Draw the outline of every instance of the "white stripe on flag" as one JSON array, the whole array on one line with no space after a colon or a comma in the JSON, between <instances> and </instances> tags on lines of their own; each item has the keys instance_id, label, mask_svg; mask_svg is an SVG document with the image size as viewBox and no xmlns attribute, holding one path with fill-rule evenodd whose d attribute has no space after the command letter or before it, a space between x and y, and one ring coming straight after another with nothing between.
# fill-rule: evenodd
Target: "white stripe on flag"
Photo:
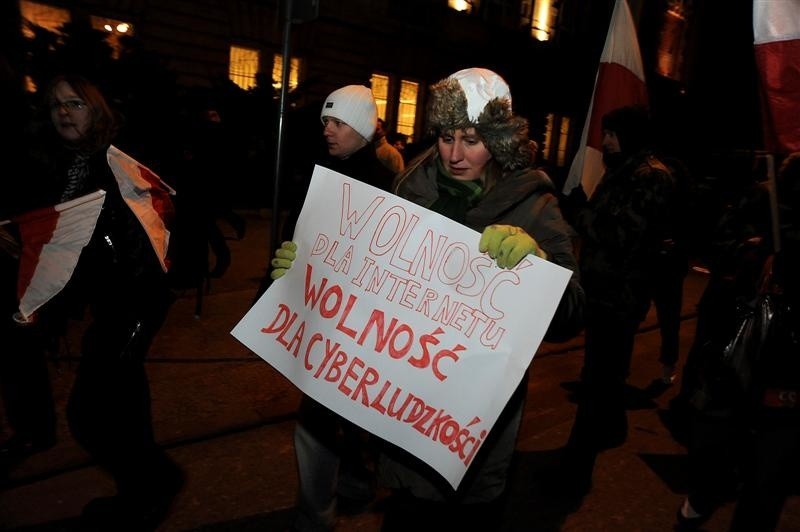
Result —
<instances>
[{"instance_id":1,"label":"white stripe on flag","mask_svg":"<svg viewBox=\"0 0 800 532\"><path fill-rule=\"evenodd\" d=\"M18 291L20 313L27 319L39 308L60 292L71 278L83 248L87 245L92 235L102 208L105 197L105 191L99 190L92 193L52 207L32 211L13 218L19 226L22 244L17 291Z\"/></svg>"},{"instance_id":2,"label":"white stripe on flag","mask_svg":"<svg viewBox=\"0 0 800 532\"><path fill-rule=\"evenodd\" d=\"M568 194L581 183L587 197L591 197L604 171L601 143L600 122L603 116L615 108L636 104L643 104L647 102L647 95L644 77L644 71L634 22L626 0L616 0L598 70L579 146L563 188L563 193Z\"/></svg>"},{"instance_id":3,"label":"white stripe on flag","mask_svg":"<svg viewBox=\"0 0 800 532\"><path fill-rule=\"evenodd\" d=\"M152 171L114 146L110 146L107 152L107 159L119 187L122 197L137 218L147 234L153 248L164 271L168 271L167 254L169 244L170 232L167 227L165 218L172 214L172 206L168 195L174 195L175 191L165 183Z\"/></svg>"},{"instance_id":4,"label":"white stripe on flag","mask_svg":"<svg viewBox=\"0 0 800 532\"><path fill-rule=\"evenodd\" d=\"M786 153L800 150L800 96L800 14L800 0L754 0L753 9L754 51L762 94L762 123L765 147L769 152Z\"/></svg>"},{"instance_id":5,"label":"white stripe on flag","mask_svg":"<svg viewBox=\"0 0 800 532\"><path fill-rule=\"evenodd\" d=\"M754 43L758 45L763 43L796 39L800 39L800 3L796 0L754 0L753 7Z\"/></svg>"}]
</instances>

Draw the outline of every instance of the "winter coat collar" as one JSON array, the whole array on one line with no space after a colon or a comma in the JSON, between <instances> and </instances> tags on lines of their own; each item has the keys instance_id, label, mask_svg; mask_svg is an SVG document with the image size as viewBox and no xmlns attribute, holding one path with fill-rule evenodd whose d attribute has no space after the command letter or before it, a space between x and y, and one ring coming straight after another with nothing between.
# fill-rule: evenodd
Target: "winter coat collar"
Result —
<instances>
[{"instance_id":1,"label":"winter coat collar","mask_svg":"<svg viewBox=\"0 0 800 532\"><path fill-rule=\"evenodd\" d=\"M540 171L528 167L523 169L506 172L491 190L485 193L477 205L467 212L467 225L474 228L482 228L496 221L520 203L534 194L541 194L555 191L555 187L547 175ZM438 197L437 177L439 172L436 161L438 155L434 146L411 165L406 174L399 182L396 188L397 194L415 203L428 207L432 205Z\"/></svg>"}]
</instances>

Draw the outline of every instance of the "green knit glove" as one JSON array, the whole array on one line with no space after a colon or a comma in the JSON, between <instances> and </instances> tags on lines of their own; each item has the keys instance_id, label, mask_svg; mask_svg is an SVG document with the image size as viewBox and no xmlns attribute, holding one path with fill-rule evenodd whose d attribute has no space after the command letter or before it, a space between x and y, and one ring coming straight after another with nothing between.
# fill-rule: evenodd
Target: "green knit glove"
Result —
<instances>
[{"instance_id":1,"label":"green knit glove","mask_svg":"<svg viewBox=\"0 0 800 532\"><path fill-rule=\"evenodd\" d=\"M291 241L284 241L281 245L281 247L277 249L271 262L273 269L270 274L270 277L275 280L283 276L287 270L291 268L293 262L296 258L297 245Z\"/></svg>"},{"instance_id":2,"label":"green knit glove","mask_svg":"<svg viewBox=\"0 0 800 532\"><path fill-rule=\"evenodd\" d=\"M520 227L507 225L490 225L484 229L480 240L479 247L480 252L488 252L489 256L494 259L499 267L510 269L516 266L526 255L533 254L546 260L547 255L538 245L536 241Z\"/></svg>"}]
</instances>

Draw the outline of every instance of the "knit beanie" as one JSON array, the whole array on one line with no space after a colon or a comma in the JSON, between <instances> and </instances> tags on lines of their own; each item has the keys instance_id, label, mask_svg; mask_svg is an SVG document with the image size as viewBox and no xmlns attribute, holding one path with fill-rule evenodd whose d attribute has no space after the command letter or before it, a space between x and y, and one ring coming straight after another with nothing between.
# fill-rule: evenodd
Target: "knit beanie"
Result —
<instances>
[{"instance_id":1,"label":"knit beanie","mask_svg":"<svg viewBox=\"0 0 800 532\"><path fill-rule=\"evenodd\" d=\"M506 170L517 169L529 165L531 158L527 119L513 115L511 104L511 95L507 83L495 72L482 68L469 68L457 72L431 86L427 115L429 132L437 136L443 132L474 127L493 157Z\"/></svg>"},{"instance_id":2,"label":"knit beanie","mask_svg":"<svg viewBox=\"0 0 800 532\"><path fill-rule=\"evenodd\" d=\"M377 107L370 89L361 85L348 85L332 92L326 99L322 107L320 118L328 116L342 121L352 128L368 141L372 140L377 124Z\"/></svg>"}]
</instances>

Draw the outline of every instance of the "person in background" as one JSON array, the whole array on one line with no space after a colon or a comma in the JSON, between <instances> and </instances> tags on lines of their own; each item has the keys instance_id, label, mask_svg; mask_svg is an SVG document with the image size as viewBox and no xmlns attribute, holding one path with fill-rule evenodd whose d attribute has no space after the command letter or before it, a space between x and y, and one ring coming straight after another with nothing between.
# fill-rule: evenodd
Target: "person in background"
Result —
<instances>
[{"instance_id":1,"label":"person in background","mask_svg":"<svg viewBox=\"0 0 800 532\"><path fill-rule=\"evenodd\" d=\"M653 382L662 389L672 385L676 379L680 348L680 327L684 282L689 270L689 235L691 230L688 209L695 209L695 199L689 169L677 158L658 155L659 159L668 169L674 180L673 208L669 215L668 228L659 250L655 266L652 300L656 312L661 340L659 360L661 364L661 374Z\"/></svg>"},{"instance_id":2,"label":"person in background","mask_svg":"<svg viewBox=\"0 0 800 532\"><path fill-rule=\"evenodd\" d=\"M387 141L387 134L385 128L385 121L378 117L373 143L376 154L381 163L396 175L404 169L405 163L402 155L398 149Z\"/></svg>"},{"instance_id":3,"label":"person in background","mask_svg":"<svg viewBox=\"0 0 800 532\"><path fill-rule=\"evenodd\" d=\"M376 491L374 468L375 449L370 434L306 395L302 396L294 438L299 485L296 517L292 530L303 531L333 530L338 512L356 512L367 506L374 498ZM386 191L394 175L378 159L371 143L377 124L377 109L372 93L366 86L348 85L332 92L323 103L320 116L328 154L316 163ZM296 247L293 242L287 241L275 253L270 274L272 280L279 279L291 265ZM298 207L294 219L288 222L293 231L299 211ZM269 283L262 283L263 290Z\"/></svg>"},{"instance_id":4,"label":"person in background","mask_svg":"<svg viewBox=\"0 0 800 532\"><path fill-rule=\"evenodd\" d=\"M408 142L408 135L398 132L397 132L387 134L387 140L390 144L396 148L403 158L404 166L408 161L406 149Z\"/></svg>"},{"instance_id":5,"label":"person in background","mask_svg":"<svg viewBox=\"0 0 800 532\"><path fill-rule=\"evenodd\" d=\"M426 116L427 126L436 142L411 163L397 179L395 194L483 233L477 247L505 267L512 268L528 253L574 271L546 335L548 341L562 341L580 333L583 321L584 294L580 284L568 226L560 212L554 186L546 175L531 168L531 156L527 120L512 113L510 88L497 73L483 68L469 68L455 73L432 86ZM490 530L496 525L521 418L528 382L527 372L502 412L459 488L455 490L429 466L399 447L386 444L380 457L380 479L394 492L384 518L384 530L449 529ZM507 263L507 252L516 258Z\"/></svg>"},{"instance_id":6,"label":"person in background","mask_svg":"<svg viewBox=\"0 0 800 532\"><path fill-rule=\"evenodd\" d=\"M177 208L175 268L172 273L178 287L202 285L207 276L218 278L224 276L231 263L231 253L225 237L218 223L219 218L227 220L240 239L244 233L246 226L244 219L232 210L230 186L224 182L225 176L236 170L235 155L230 134L215 105L209 102L195 110L184 139L181 166L177 172L177 185L182 193L175 199ZM213 268L209 263L209 248L214 256Z\"/></svg>"},{"instance_id":7,"label":"person in background","mask_svg":"<svg viewBox=\"0 0 800 532\"><path fill-rule=\"evenodd\" d=\"M737 498L730 529L735 532L776 530L787 498L795 492L800 471L800 416L797 398L800 393L800 322L796 313L800 303L797 272L800 266L800 151L785 157L778 172L776 190L778 200L779 240L772 239L770 202L767 187L759 186L760 194L749 192L740 204L721 220L714 243L717 255L712 266L711 279L698 309L698 327L701 318L711 324L697 333L694 365L685 368L693 371L692 388L685 390L693 409L688 449L690 490L677 512L676 531L698 530L725 500ZM702 385L722 381L725 375L716 372L730 369L712 363L738 333L742 312L754 298L765 270L771 270L772 295L774 304L766 346L748 344L749 349L764 349L758 353L750 353L752 385L736 395L723 394L726 389Z\"/></svg>"},{"instance_id":8,"label":"person in background","mask_svg":"<svg viewBox=\"0 0 800 532\"><path fill-rule=\"evenodd\" d=\"M575 224L580 240L580 273L587 300L585 359L581 375L581 388L575 420L562 459L563 470L558 475L558 485L573 496L583 496L590 488L595 458L599 451L621 445L627 437L627 420L625 402L625 386L629 372L635 335L649 308L655 285L671 283L671 290L680 290L682 280L665 279L658 265L669 250L667 245L672 237L672 221L675 192L674 181L669 169L648 150L649 115L643 107L622 107L611 111L602 118L604 174L591 198L578 212ZM658 317L662 321L679 319L680 295L671 293L669 314ZM674 364L670 357L661 361L667 366Z\"/></svg>"},{"instance_id":9,"label":"person in background","mask_svg":"<svg viewBox=\"0 0 800 532\"><path fill-rule=\"evenodd\" d=\"M53 347L51 340L56 336L44 333L42 323L22 324L12 319L18 306L16 284L20 253L19 236L13 223L0 226L0 338L3 345L0 356L0 387L8 427L14 432L0 444L0 470L9 468L31 454L52 447L56 440L56 416L46 359L47 351ZM3 133L4 160L15 161L24 150L25 144L22 132L28 119L28 107L21 80L5 56L0 51L0 94L9 107L0 129ZM8 218L18 198L17 188L26 186L24 178L14 177L9 174L3 183L3 193L0 197L0 221Z\"/></svg>"},{"instance_id":10,"label":"person in background","mask_svg":"<svg viewBox=\"0 0 800 532\"><path fill-rule=\"evenodd\" d=\"M83 249L73 275L63 290L38 311L37 319L64 329L70 317L81 317L88 308L88 324L82 337L81 357L66 411L72 434L94 461L115 479L117 495L92 499L82 511L81 527L91 530L152 530L163 520L184 481L182 471L155 442L151 417L149 387L143 362L151 342L162 324L172 300L166 275L143 227L123 199L106 154L120 123L97 86L79 75L57 76L42 93L49 116L26 156L28 188L15 192L14 205L20 212L68 201L101 188L106 191L103 208L89 243Z\"/></svg>"}]
</instances>

